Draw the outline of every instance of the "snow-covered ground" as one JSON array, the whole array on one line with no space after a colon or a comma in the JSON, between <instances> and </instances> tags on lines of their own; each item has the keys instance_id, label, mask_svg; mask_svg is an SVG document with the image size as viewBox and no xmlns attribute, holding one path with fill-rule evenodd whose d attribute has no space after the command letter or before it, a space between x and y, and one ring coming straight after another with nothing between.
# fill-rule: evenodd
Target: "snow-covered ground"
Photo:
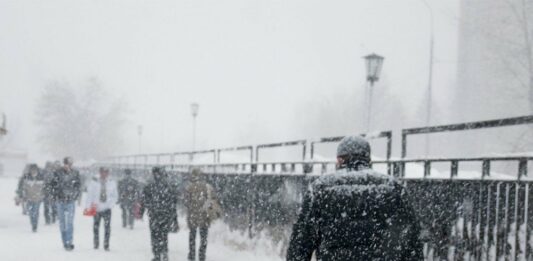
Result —
<instances>
[{"instance_id":1,"label":"snow-covered ground","mask_svg":"<svg viewBox=\"0 0 533 261\"><path fill-rule=\"evenodd\" d=\"M17 182L16 178L0 178L0 260L11 261L48 261L74 260L78 261L121 260L133 261L138 260L146 261L152 259L147 221L136 223L136 227L132 230L121 228L120 210L117 206L113 209L111 239L111 251L94 250L92 246L92 218L86 217L81 214L82 210L79 206L76 210L74 238L75 250L67 253L62 247L58 225L45 225L41 210L38 233L32 233L28 216L21 215L21 208L14 204L14 193ZM237 232L231 232L219 221L214 224L210 230L207 254L207 260L252 260L256 261L267 260L280 260L278 248L274 246L267 240L248 242L247 237ZM169 244L170 254L170 260L185 260L188 250L188 230L182 217L180 223L180 232L176 234L170 234ZM100 231L103 235L103 226Z\"/></svg>"}]
</instances>

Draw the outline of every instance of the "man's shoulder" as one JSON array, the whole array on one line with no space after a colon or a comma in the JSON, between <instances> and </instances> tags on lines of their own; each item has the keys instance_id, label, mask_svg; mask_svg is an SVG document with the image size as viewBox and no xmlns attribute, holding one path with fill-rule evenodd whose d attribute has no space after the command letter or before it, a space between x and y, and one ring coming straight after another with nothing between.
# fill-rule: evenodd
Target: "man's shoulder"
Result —
<instances>
[{"instance_id":1,"label":"man's shoulder","mask_svg":"<svg viewBox=\"0 0 533 261\"><path fill-rule=\"evenodd\" d=\"M389 175L384 174L371 169L367 169L356 171L341 169L343 170L338 170L334 173L327 175L321 176L314 181L311 185L316 189L322 189L330 187L341 186L350 186L373 185L377 185L395 187L399 186L401 183L395 178Z\"/></svg>"},{"instance_id":2,"label":"man's shoulder","mask_svg":"<svg viewBox=\"0 0 533 261\"><path fill-rule=\"evenodd\" d=\"M139 184L139 180L138 182L137 180L133 178L129 178L129 179L124 180L124 183L132 185L136 185Z\"/></svg>"},{"instance_id":3,"label":"man's shoulder","mask_svg":"<svg viewBox=\"0 0 533 261\"><path fill-rule=\"evenodd\" d=\"M153 190L156 185L154 181L152 181L148 182L144 187L143 190L146 191Z\"/></svg>"}]
</instances>

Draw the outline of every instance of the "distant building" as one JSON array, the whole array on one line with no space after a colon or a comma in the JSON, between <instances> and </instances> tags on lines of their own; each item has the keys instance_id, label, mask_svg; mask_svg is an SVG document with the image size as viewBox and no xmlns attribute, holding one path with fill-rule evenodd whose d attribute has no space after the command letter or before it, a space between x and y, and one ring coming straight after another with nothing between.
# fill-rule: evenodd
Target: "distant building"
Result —
<instances>
[{"instance_id":1,"label":"distant building","mask_svg":"<svg viewBox=\"0 0 533 261\"><path fill-rule=\"evenodd\" d=\"M460 5L457 83L454 98L449 104L450 108L454 113L455 122L474 121L512 117L533 114L533 66L533 42L533 1L511 0L463 0ZM533 136L531 132L533 126L505 128L470 133L462 137L459 145L461 153L468 154L492 154L496 152L514 152L533 151ZM528 21L527 26L523 21ZM524 7L524 1L528 6Z\"/></svg>"},{"instance_id":2,"label":"distant building","mask_svg":"<svg viewBox=\"0 0 533 261\"><path fill-rule=\"evenodd\" d=\"M499 118L526 115L533 113L533 107L530 107L530 92L533 87L533 64L533 55L526 50L532 48L533 20L533 1L524 1L529 3L529 7L524 7L522 0L467 0L461 1L459 37L458 66L457 82L454 103L460 111L455 118L464 121ZM525 34L524 15L529 24L529 36ZM524 8L528 9L523 12Z\"/></svg>"}]
</instances>

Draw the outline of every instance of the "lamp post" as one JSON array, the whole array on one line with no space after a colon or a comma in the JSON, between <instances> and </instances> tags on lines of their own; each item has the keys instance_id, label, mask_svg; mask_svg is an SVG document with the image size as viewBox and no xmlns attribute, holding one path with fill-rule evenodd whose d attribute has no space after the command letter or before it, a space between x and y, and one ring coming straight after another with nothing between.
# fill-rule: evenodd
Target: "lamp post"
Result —
<instances>
[{"instance_id":1,"label":"lamp post","mask_svg":"<svg viewBox=\"0 0 533 261\"><path fill-rule=\"evenodd\" d=\"M429 126L431 117L432 93L432 81L434 58L434 20L433 11L431 7L426 0L422 0L424 4L428 9L430 17L430 25L429 48L429 61L427 91L427 96L426 103L427 101L426 110L426 115L425 122L426 126Z\"/></svg>"},{"instance_id":2,"label":"lamp post","mask_svg":"<svg viewBox=\"0 0 533 261\"><path fill-rule=\"evenodd\" d=\"M2 113L2 124L0 126L0 139L1 141L2 137L6 135L7 134L6 123L6 117L5 113ZM0 176L2 176L4 171L2 162L0 162Z\"/></svg>"},{"instance_id":3,"label":"lamp post","mask_svg":"<svg viewBox=\"0 0 533 261\"><path fill-rule=\"evenodd\" d=\"M432 78L433 74L434 54L434 19L433 10L429 4L426 0L422 0L424 4L427 8L429 12L430 18L430 26L429 49L429 61L427 90L426 105L425 125L429 127L431 122L432 104ZM427 157L430 149L429 134L425 134L425 154Z\"/></svg>"},{"instance_id":4,"label":"lamp post","mask_svg":"<svg viewBox=\"0 0 533 261\"><path fill-rule=\"evenodd\" d=\"M3 113L2 116L2 124L0 126L0 137L1 137L7 134L7 130L6 126L7 122L5 113Z\"/></svg>"},{"instance_id":5,"label":"lamp post","mask_svg":"<svg viewBox=\"0 0 533 261\"><path fill-rule=\"evenodd\" d=\"M370 131L371 120L372 98L372 94L374 83L378 81L381 73L384 57L373 53L363 57L365 59L367 75L366 79L368 84L367 85L368 92L367 103L367 107L366 132Z\"/></svg>"},{"instance_id":6,"label":"lamp post","mask_svg":"<svg viewBox=\"0 0 533 261\"><path fill-rule=\"evenodd\" d=\"M195 147L196 139L196 117L198 116L199 108L199 104L197 103L192 103L191 106L191 111L193 118L193 128L192 147L192 153L190 157L191 162L192 161L194 156Z\"/></svg>"},{"instance_id":7,"label":"lamp post","mask_svg":"<svg viewBox=\"0 0 533 261\"><path fill-rule=\"evenodd\" d=\"M143 127L142 125L138 125L137 127L138 141L138 153L140 156L141 152L141 143L142 139Z\"/></svg>"}]
</instances>

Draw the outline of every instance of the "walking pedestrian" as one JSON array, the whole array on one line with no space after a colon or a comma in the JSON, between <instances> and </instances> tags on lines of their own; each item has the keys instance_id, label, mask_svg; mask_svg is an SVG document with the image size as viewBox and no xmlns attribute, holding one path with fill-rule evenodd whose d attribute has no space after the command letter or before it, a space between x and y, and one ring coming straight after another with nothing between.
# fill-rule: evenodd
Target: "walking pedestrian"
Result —
<instances>
[{"instance_id":1,"label":"walking pedestrian","mask_svg":"<svg viewBox=\"0 0 533 261\"><path fill-rule=\"evenodd\" d=\"M23 215L27 215L28 213L27 209L27 205L23 197L23 188L24 182L28 177L30 174L30 168L32 164L26 164L23 170L22 174L19 179L17 185L15 200L16 206L21 205Z\"/></svg>"},{"instance_id":2,"label":"walking pedestrian","mask_svg":"<svg viewBox=\"0 0 533 261\"><path fill-rule=\"evenodd\" d=\"M196 260L196 236L198 232L200 235L200 244L198 257L200 261L205 261L206 257L207 241L208 231L211 221L220 216L220 206L216 200L216 196L213 187L204 180L199 169L193 169L191 173L190 184L186 187L184 200L187 211L187 223L190 231L189 238L189 247L188 260Z\"/></svg>"},{"instance_id":3,"label":"walking pedestrian","mask_svg":"<svg viewBox=\"0 0 533 261\"><path fill-rule=\"evenodd\" d=\"M46 224L50 224L55 223L57 214L57 209L54 202L52 194L51 182L52 182L55 170L54 166L52 162L46 162L45 167L42 172L44 181L44 198L43 202L45 222Z\"/></svg>"},{"instance_id":4,"label":"walking pedestrian","mask_svg":"<svg viewBox=\"0 0 533 261\"><path fill-rule=\"evenodd\" d=\"M73 224L75 212L75 202L80 197L81 191L81 181L79 172L73 168L73 159L70 157L65 157L63 161L64 165L55 172L51 182L50 183L51 191L53 199L56 203L59 222L59 226L64 249L71 252L74 248L73 239L73 231L74 229Z\"/></svg>"},{"instance_id":5,"label":"walking pedestrian","mask_svg":"<svg viewBox=\"0 0 533 261\"><path fill-rule=\"evenodd\" d=\"M164 169L159 167L152 168L153 180L144 187L141 199L142 205L141 213L146 209L148 213L152 249L154 256L153 261L168 261L168 234L170 231L176 209L177 199L177 191L169 183Z\"/></svg>"},{"instance_id":6,"label":"walking pedestrian","mask_svg":"<svg viewBox=\"0 0 533 261\"><path fill-rule=\"evenodd\" d=\"M119 201L120 206L122 210L122 224L124 228L128 225L131 230L134 226L134 210L135 206L138 202L140 190L139 182L132 177L132 173L130 169L126 169L124 172L124 179L120 180L118 185Z\"/></svg>"},{"instance_id":7,"label":"walking pedestrian","mask_svg":"<svg viewBox=\"0 0 533 261\"><path fill-rule=\"evenodd\" d=\"M99 230L102 219L104 223L104 250L109 252L109 244L111 232L111 223L112 207L116 204L118 197L117 186L116 182L109 177L109 169L102 167L99 170L99 178L96 180L90 181L87 188L86 209L93 207L96 207L96 213L93 218L94 220L93 227L94 241L93 239L94 249L99 249Z\"/></svg>"},{"instance_id":8,"label":"walking pedestrian","mask_svg":"<svg viewBox=\"0 0 533 261\"><path fill-rule=\"evenodd\" d=\"M370 168L370 144L361 137L345 137L339 144L337 152L337 170L335 174L322 176L312 183L304 198L301 211L293 230L287 254L287 261L310 261L314 252L318 260L363 260L412 261L423 260L422 244L418 237L420 229L414 212L407 198L407 192L400 182L390 176L376 172Z\"/></svg>"},{"instance_id":9,"label":"walking pedestrian","mask_svg":"<svg viewBox=\"0 0 533 261\"><path fill-rule=\"evenodd\" d=\"M37 232L40 205L43 200L44 196L44 181L41 173L39 173L39 167L35 164L31 164L29 170L29 174L23 179L22 186L22 197L27 206L27 209L30 220L31 227L33 232Z\"/></svg>"}]
</instances>

